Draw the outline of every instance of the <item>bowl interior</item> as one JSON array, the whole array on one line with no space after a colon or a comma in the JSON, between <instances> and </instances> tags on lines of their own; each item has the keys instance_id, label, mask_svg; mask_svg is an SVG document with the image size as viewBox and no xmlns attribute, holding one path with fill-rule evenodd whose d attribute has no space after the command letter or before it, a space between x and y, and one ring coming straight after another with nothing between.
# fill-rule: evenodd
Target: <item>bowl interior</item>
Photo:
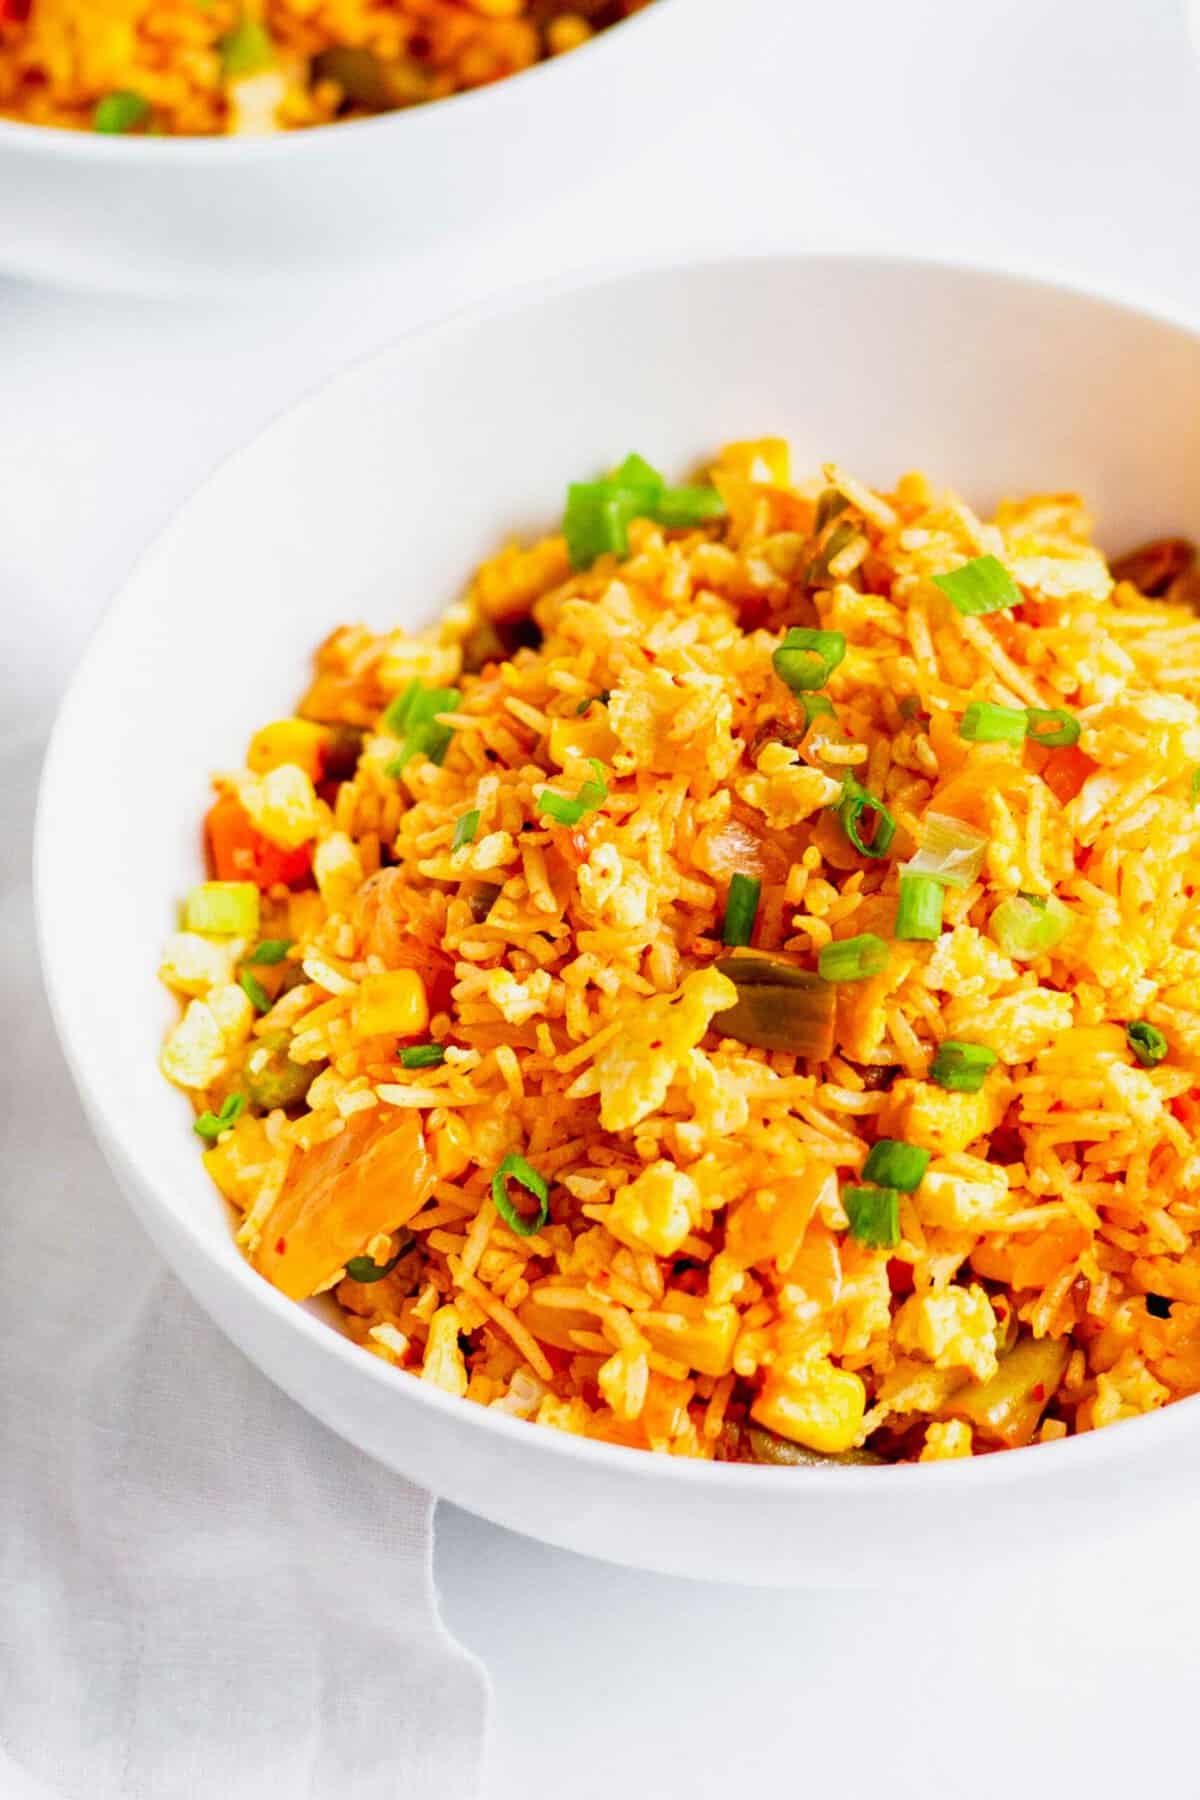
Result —
<instances>
[{"instance_id":1,"label":"bowl interior","mask_svg":"<svg viewBox=\"0 0 1200 1800\"><path fill-rule=\"evenodd\" d=\"M634 447L676 475L727 439L776 433L790 437L798 470L832 458L874 482L920 466L985 507L1006 492L1079 488L1094 505L1101 542L1113 549L1158 532L1200 531L1193 472L1200 458L1200 340L1180 327L1093 298L1000 275L889 261L814 257L762 259L665 269L531 297L409 339L338 378L222 466L140 563L93 642L61 713L44 776L37 852L42 951L60 1029L90 1109L144 1184L215 1261L240 1272L223 1207L201 1168L187 1105L157 1074L157 1049L174 1008L155 979L156 960L182 893L201 873L200 829L211 769L238 763L251 730L295 703L315 644L340 621L416 626L457 596L476 559L507 539L554 526L567 480L597 473Z\"/></svg>"}]
</instances>

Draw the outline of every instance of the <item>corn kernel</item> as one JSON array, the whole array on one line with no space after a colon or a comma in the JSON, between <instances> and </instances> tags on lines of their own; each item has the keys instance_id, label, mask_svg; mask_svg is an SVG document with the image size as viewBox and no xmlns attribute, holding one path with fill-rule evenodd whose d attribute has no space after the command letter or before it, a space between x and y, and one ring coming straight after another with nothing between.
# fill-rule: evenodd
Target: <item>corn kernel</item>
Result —
<instances>
[{"instance_id":1,"label":"corn kernel","mask_svg":"<svg viewBox=\"0 0 1200 1800\"><path fill-rule=\"evenodd\" d=\"M253 825L272 843L286 850L294 850L317 836L328 809L323 809L307 773L294 763L284 763L259 776L251 773L241 776L237 783L238 796Z\"/></svg>"},{"instance_id":2,"label":"corn kernel","mask_svg":"<svg viewBox=\"0 0 1200 1800\"><path fill-rule=\"evenodd\" d=\"M446 1305L437 1310L431 1320L421 1375L422 1379L460 1398L466 1394L467 1374L464 1360L458 1344L460 1317L455 1305Z\"/></svg>"},{"instance_id":3,"label":"corn kernel","mask_svg":"<svg viewBox=\"0 0 1200 1800\"><path fill-rule=\"evenodd\" d=\"M725 1374L732 1368L733 1350L740 1322L737 1310L732 1304L715 1304L701 1297L680 1292L668 1294L659 1313L639 1316L639 1328L655 1350L701 1373L716 1377Z\"/></svg>"},{"instance_id":4,"label":"corn kernel","mask_svg":"<svg viewBox=\"0 0 1200 1800\"><path fill-rule=\"evenodd\" d=\"M261 728L251 739L247 754L247 767L256 774L264 774L284 764L293 764L302 769L314 783L320 779L327 732L324 727L306 720L291 718L273 722Z\"/></svg>"},{"instance_id":5,"label":"corn kernel","mask_svg":"<svg viewBox=\"0 0 1200 1800\"><path fill-rule=\"evenodd\" d=\"M604 763L609 762L619 746L619 741L607 722L604 707L593 706L585 718L557 718L552 721L548 742L550 759L560 768L564 769L580 758L595 758ZM591 717L598 712L599 718Z\"/></svg>"},{"instance_id":6,"label":"corn kernel","mask_svg":"<svg viewBox=\"0 0 1200 1800\"><path fill-rule=\"evenodd\" d=\"M861 1434L866 1402L866 1388L859 1376L832 1363L819 1345L810 1347L800 1356L776 1362L768 1371L761 1394L752 1407L752 1417L778 1434L824 1454L836 1454L855 1447Z\"/></svg>"},{"instance_id":7,"label":"corn kernel","mask_svg":"<svg viewBox=\"0 0 1200 1800\"><path fill-rule=\"evenodd\" d=\"M406 968L365 977L356 993L351 1010L352 1031L359 1038L387 1035L405 1037L416 1035L427 1028L429 1020L428 1004L422 978L416 970Z\"/></svg>"}]
</instances>

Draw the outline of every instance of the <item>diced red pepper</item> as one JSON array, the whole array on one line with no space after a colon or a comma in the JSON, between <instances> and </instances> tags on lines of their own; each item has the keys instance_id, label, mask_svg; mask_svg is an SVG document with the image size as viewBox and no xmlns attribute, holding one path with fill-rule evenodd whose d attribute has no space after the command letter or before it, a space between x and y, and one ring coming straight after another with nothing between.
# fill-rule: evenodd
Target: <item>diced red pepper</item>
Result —
<instances>
[{"instance_id":1,"label":"diced red pepper","mask_svg":"<svg viewBox=\"0 0 1200 1800\"><path fill-rule=\"evenodd\" d=\"M206 832L210 858L216 880L252 881L264 891L278 884L295 886L307 878L311 869L312 851L308 844L291 851L275 846L253 826L245 810L234 794L226 793L218 799L207 815Z\"/></svg>"},{"instance_id":2,"label":"diced red pepper","mask_svg":"<svg viewBox=\"0 0 1200 1800\"><path fill-rule=\"evenodd\" d=\"M0 23L23 23L28 20L30 13L32 0L0 0Z\"/></svg>"},{"instance_id":3,"label":"diced red pepper","mask_svg":"<svg viewBox=\"0 0 1200 1800\"><path fill-rule=\"evenodd\" d=\"M1062 805L1066 805L1077 796L1088 777L1097 770L1098 765L1075 745L1051 751L1042 770L1042 778Z\"/></svg>"}]
</instances>

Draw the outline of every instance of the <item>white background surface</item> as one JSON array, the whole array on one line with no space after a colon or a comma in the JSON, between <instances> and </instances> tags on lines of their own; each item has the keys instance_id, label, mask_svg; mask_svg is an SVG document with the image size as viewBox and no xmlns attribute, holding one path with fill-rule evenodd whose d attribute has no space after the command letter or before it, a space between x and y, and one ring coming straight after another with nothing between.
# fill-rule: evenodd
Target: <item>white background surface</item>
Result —
<instances>
[{"instance_id":1,"label":"white background surface","mask_svg":"<svg viewBox=\"0 0 1200 1800\"><path fill-rule=\"evenodd\" d=\"M718 15L729 35L723 80L685 114L665 70L663 130L652 145L625 143L615 96L611 176L548 211L527 200L486 237L358 286L188 308L71 296L0 283L0 734L39 739L82 642L140 546L217 458L329 371L422 318L486 291L592 262L761 243L910 248L1046 272L1119 289L1200 317L1200 267L1193 230L1200 177L1200 79L1176 0L874 0L853 7L769 0L686 0ZM448 1511L442 1518L437 1560L450 1625L485 1657L496 1684L491 1800L606 1799L612 1791L703 1800L732 1792L926 1796L1086 1793L1098 1800L1135 1790L1194 1792L1194 1673L1200 1641L1200 1578L1192 1534L1148 1544L1135 1528L1104 1565L1073 1562L1067 1545L1021 1585L944 1594L934 1580L914 1598L749 1593L632 1575L552 1552ZM798 320L794 355L820 356Z\"/></svg>"}]
</instances>

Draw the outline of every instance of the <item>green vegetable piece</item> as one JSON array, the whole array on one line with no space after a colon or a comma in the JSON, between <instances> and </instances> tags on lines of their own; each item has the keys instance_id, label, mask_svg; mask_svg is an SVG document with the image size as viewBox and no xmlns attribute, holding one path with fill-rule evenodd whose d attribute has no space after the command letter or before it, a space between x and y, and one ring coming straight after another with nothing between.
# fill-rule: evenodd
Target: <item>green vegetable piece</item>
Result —
<instances>
[{"instance_id":1,"label":"green vegetable piece","mask_svg":"<svg viewBox=\"0 0 1200 1800\"><path fill-rule=\"evenodd\" d=\"M539 811L559 824L570 826L577 824L586 814L599 808L607 797L608 793L603 767L595 758L589 758L588 762L594 773L594 778L584 782L575 798L560 795L550 789L542 789L535 798Z\"/></svg>"},{"instance_id":2,"label":"green vegetable piece","mask_svg":"<svg viewBox=\"0 0 1200 1800\"><path fill-rule=\"evenodd\" d=\"M317 1071L316 1065L302 1064L293 1061L287 1054L288 1036L286 1032L273 1032L256 1042L254 1048L255 1069L244 1068L243 1077L250 1102L260 1110L267 1111L296 1105L305 1098ZM269 1052L264 1059L258 1053L263 1050Z\"/></svg>"},{"instance_id":3,"label":"green vegetable piece","mask_svg":"<svg viewBox=\"0 0 1200 1800\"><path fill-rule=\"evenodd\" d=\"M780 957L759 953L751 953L720 959L714 966L738 988L738 1002L713 1018L712 1027L716 1033L756 1047L780 1051L815 1060L825 1060L832 1052L836 1001L835 989L817 974L797 967Z\"/></svg>"},{"instance_id":4,"label":"green vegetable piece","mask_svg":"<svg viewBox=\"0 0 1200 1800\"><path fill-rule=\"evenodd\" d=\"M1191 804L1195 805L1200 798L1200 766L1193 770L1190 779L1189 788Z\"/></svg>"},{"instance_id":5,"label":"green vegetable piece","mask_svg":"<svg viewBox=\"0 0 1200 1800\"><path fill-rule=\"evenodd\" d=\"M549 1220L549 1188L542 1176L523 1158L516 1154L508 1154L492 1178L491 1191L495 1206L507 1225L519 1236L531 1236L541 1229ZM538 1201L537 1214L529 1215L520 1213L509 1196L508 1183L511 1178Z\"/></svg>"},{"instance_id":6,"label":"green vegetable piece","mask_svg":"<svg viewBox=\"0 0 1200 1800\"><path fill-rule=\"evenodd\" d=\"M1027 734L1027 712L981 701L971 701L966 708L959 723L959 736L967 741L983 743L994 742L1021 743Z\"/></svg>"},{"instance_id":7,"label":"green vegetable piece","mask_svg":"<svg viewBox=\"0 0 1200 1800\"><path fill-rule=\"evenodd\" d=\"M840 664L846 654L846 639L843 633L791 626L773 654L772 663L776 673L794 694L818 689L824 686L833 670Z\"/></svg>"},{"instance_id":8,"label":"green vegetable piece","mask_svg":"<svg viewBox=\"0 0 1200 1800\"><path fill-rule=\"evenodd\" d=\"M899 1221L899 1192L893 1187L874 1187L851 1185L843 1188L842 1199L847 1215L851 1236L857 1241L870 1248L893 1248L900 1242Z\"/></svg>"},{"instance_id":9,"label":"green vegetable piece","mask_svg":"<svg viewBox=\"0 0 1200 1800\"><path fill-rule=\"evenodd\" d=\"M606 481L569 484L563 523L563 530L571 563L575 569L588 569L601 555L611 552L621 559L629 553L628 524L638 511L635 498Z\"/></svg>"},{"instance_id":10,"label":"green vegetable piece","mask_svg":"<svg viewBox=\"0 0 1200 1800\"><path fill-rule=\"evenodd\" d=\"M589 696L580 702L575 709L576 716L585 716L593 704L607 705L611 697L611 690L604 689L595 695Z\"/></svg>"},{"instance_id":11,"label":"green vegetable piece","mask_svg":"<svg viewBox=\"0 0 1200 1800\"><path fill-rule=\"evenodd\" d=\"M1026 734L1029 741L1045 748L1067 747L1077 743L1081 734L1081 724L1065 709L1050 709L1026 708L1027 729Z\"/></svg>"},{"instance_id":12,"label":"green vegetable piece","mask_svg":"<svg viewBox=\"0 0 1200 1800\"><path fill-rule=\"evenodd\" d=\"M882 972L888 966L888 945L875 934L865 933L847 939L834 941L822 947L818 954L818 969L823 980L836 983L866 979Z\"/></svg>"},{"instance_id":13,"label":"green vegetable piece","mask_svg":"<svg viewBox=\"0 0 1200 1800\"><path fill-rule=\"evenodd\" d=\"M345 1265L345 1274L351 1279L362 1284L371 1284L385 1278L398 1264L401 1259L414 1245L416 1239L410 1238L395 1251L385 1264L378 1264L368 1254L350 1258Z\"/></svg>"},{"instance_id":14,"label":"green vegetable piece","mask_svg":"<svg viewBox=\"0 0 1200 1800\"><path fill-rule=\"evenodd\" d=\"M1021 605L1022 594L1004 567L994 556L986 555L967 562L948 574L933 577L934 582L947 596L960 614L966 616L979 616Z\"/></svg>"},{"instance_id":15,"label":"green vegetable piece","mask_svg":"<svg viewBox=\"0 0 1200 1800\"><path fill-rule=\"evenodd\" d=\"M244 14L237 24L219 43L222 71L226 80L235 80L258 74L271 67L275 60L275 48L272 38L260 20Z\"/></svg>"},{"instance_id":16,"label":"green vegetable piece","mask_svg":"<svg viewBox=\"0 0 1200 1800\"><path fill-rule=\"evenodd\" d=\"M822 1453L785 1438L759 1425L751 1424L746 1433L752 1461L757 1463L785 1467L816 1468L831 1466L881 1465L884 1460L872 1451L861 1448L839 1453Z\"/></svg>"},{"instance_id":17,"label":"green vegetable piece","mask_svg":"<svg viewBox=\"0 0 1200 1800\"><path fill-rule=\"evenodd\" d=\"M902 874L931 877L947 886L965 890L976 880L982 868L989 840L985 834L951 816L928 812L922 821L921 845L917 853L904 867Z\"/></svg>"},{"instance_id":18,"label":"green vegetable piece","mask_svg":"<svg viewBox=\"0 0 1200 1800\"><path fill-rule=\"evenodd\" d=\"M837 718L834 706L827 696L820 692L800 692L796 697L804 713L806 726L810 726L816 718L827 716Z\"/></svg>"},{"instance_id":19,"label":"green vegetable piece","mask_svg":"<svg viewBox=\"0 0 1200 1800\"><path fill-rule=\"evenodd\" d=\"M903 1141L884 1138L878 1140L871 1148L862 1171L864 1181L907 1193L915 1190L923 1178L931 1158L931 1151Z\"/></svg>"},{"instance_id":20,"label":"green vegetable piece","mask_svg":"<svg viewBox=\"0 0 1200 1800\"><path fill-rule=\"evenodd\" d=\"M982 1088L986 1075L998 1060L997 1053L986 1046L955 1040L946 1039L937 1048L930 1069L930 1080L949 1091L975 1093Z\"/></svg>"},{"instance_id":21,"label":"green vegetable piece","mask_svg":"<svg viewBox=\"0 0 1200 1800\"><path fill-rule=\"evenodd\" d=\"M263 966L273 966L279 964L286 956L293 940L266 939L261 941L249 955L244 959L247 964Z\"/></svg>"},{"instance_id":22,"label":"green vegetable piece","mask_svg":"<svg viewBox=\"0 0 1200 1800\"><path fill-rule=\"evenodd\" d=\"M264 1014L270 1010L273 1002L259 981L244 968L238 976L239 984L259 1014Z\"/></svg>"},{"instance_id":23,"label":"green vegetable piece","mask_svg":"<svg viewBox=\"0 0 1200 1800\"><path fill-rule=\"evenodd\" d=\"M761 881L735 872L730 881L723 927L723 943L729 947L749 945L752 937L761 890Z\"/></svg>"},{"instance_id":24,"label":"green vegetable piece","mask_svg":"<svg viewBox=\"0 0 1200 1800\"><path fill-rule=\"evenodd\" d=\"M219 1112L205 1111L194 1121L193 1128L196 1133L210 1142L215 1142L223 1132L234 1125L246 1107L247 1099L245 1093L233 1093L226 1098Z\"/></svg>"},{"instance_id":25,"label":"green vegetable piece","mask_svg":"<svg viewBox=\"0 0 1200 1800\"><path fill-rule=\"evenodd\" d=\"M996 1374L984 1383L973 1381L953 1392L944 1409L952 1415L967 1420L981 1438L1013 1448L1030 1442L1045 1409L1055 1395L1065 1373L1071 1350L1070 1340L1022 1337L1000 1361Z\"/></svg>"},{"instance_id":26,"label":"green vegetable piece","mask_svg":"<svg viewBox=\"0 0 1200 1800\"><path fill-rule=\"evenodd\" d=\"M726 515L725 504L717 490L711 486L693 485L665 489L653 510L654 519L668 529L693 528Z\"/></svg>"},{"instance_id":27,"label":"green vegetable piece","mask_svg":"<svg viewBox=\"0 0 1200 1800\"><path fill-rule=\"evenodd\" d=\"M853 776L846 776L843 786L843 798L838 807L838 815L850 843L859 854L876 859L884 857L894 838L897 827L895 819L885 804L862 787ZM868 838L864 837L861 827L865 816L869 816L873 821L872 835Z\"/></svg>"},{"instance_id":28,"label":"green vegetable piece","mask_svg":"<svg viewBox=\"0 0 1200 1800\"><path fill-rule=\"evenodd\" d=\"M990 933L1001 950L1016 962L1032 961L1056 947L1066 934L1070 924L1070 914L1057 898L1018 894L1003 901L994 909L989 924Z\"/></svg>"},{"instance_id":29,"label":"green vegetable piece","mask_svg":"<svg viewBox=\"0 0 1200 1800\"><path fill-rule=\"evenodd\" d=\"M421 1045L405 1046L399 1050L399 1062L402 1067L410 1070L441 1066L446 1060L445 1048L440 1044L429 1043Z\"/></svg>"},{"instance_id":30,"label":"green vegetable piece","mask_svg":"<svg viewBox=\"0 0 1200 1800\"><path fill-rule=\"evenodd\" d=\"M1148 1022L1139 1020L1126 1025L1126 1036L1129 1047L1138 1063L1144 1068L1155 1067L1164 1060L1169 1050L1168 1041L1160 1030Z\"/></svg>"},{"instance_id":31,"label":"green vegetable piece","mask_svg":"<svg viewBox=\"0 0 1200 1800\"><path fill-rule=\"evenodd\" d=\"M899 900L894 935L898 941L934 941L941 935L943 921L944 888L941 882L930 876L901 872L899 888Z\"/></svg>"},{"instance_id":32,"label":"green vegetable piece","mask_svg":"<svg viewBox=\"0 0 1200 1800\"><path fill-rule=\"evenodd\" d=\"M480 820L480 812L476 809L464 813L459 819L456 825L451 845L452 851L474 843Z\"/></svg>"},{"instance_id":33,"label":"green vegetable piece","mask_svg":"<svg viewBox=\"0 0 1200 1800\"><path fill-rule=\"evenodd\" d=\"M185 930L203 934L248 937L254 936L258 933L260 912L260 893L254 882L204 882L190 890L184 901L183 918Z\"/></svg>"},{"instance_id":34,"label":"green vegetable piece","mask_svg":"<svg viewBox=\"0 0 1200 1800\"><path fill-rule=\"evenodd\" d=\"M420 755L440 766L453 736L452 728L437 722L436 714L456 711L462 697L459 689L429 688L415 680L389 704L382 717L383 728L390 734L402 738L399 754L390 760L385 770L388 777L397 778L414 756Z\"/></svg>"},{"instance_id":35,"label":"green vegetable piece","mask_svg":"<svg viewBox=\"0 0 1200 1800\"><path fill-rule=\"evenodd\" d=\"M143 96L132 90L117 90L103 97L97 102L92 115L93 130L98 133L115 135L128 134L147 122L151 114L150 104Z\"/></svg>"},{"instance_id":36,"label":"green vegetable piece","mask_svg":"<svg viewBox=\"0 0 1200 1800\"><path fill-rule=\"evenodd\" d=\"M850 504L847 497L835 488L827 488L822 491L818 498L815 515L814 530L819 533Z\"/></svg>"}]
</instances>

